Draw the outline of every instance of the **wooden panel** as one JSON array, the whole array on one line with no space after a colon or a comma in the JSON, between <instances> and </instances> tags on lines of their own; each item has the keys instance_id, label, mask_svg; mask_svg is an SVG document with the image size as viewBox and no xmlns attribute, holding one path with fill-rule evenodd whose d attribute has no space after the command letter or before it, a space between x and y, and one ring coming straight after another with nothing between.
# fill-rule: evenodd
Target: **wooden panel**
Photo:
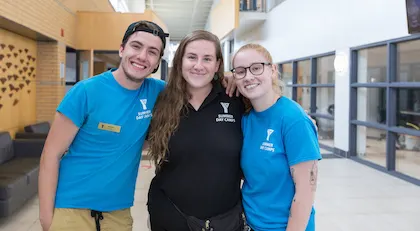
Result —
<instances>
[{"instance_id":1,"label":"wooden panel","mask_svg":"<svg viewBox=\"0 0 420 231\"><path fill-rule=\"evenodd\" d=\"M53 0L0 0L0 15L7 19L22 25L36 32L56 40L63 42L67 45L76 48L76 11L90 11L115 12L108 0L60 0L62 1Z\"/></svg>"},{"instance_id":2,"label":"wooden panel","mask_svg":"<svg viewBox=\"0 0 420 231\"><path fill-rule=\"evenodd\" d=\"M220 0L218 4L214 7L210 14L210 31L216 35L221 39L223 38L239 26L239 0Z\"/></svg>"},{"instance_id":3,"label":"wooden panel","mask_svg":"<svg viewBox=\"0 0 420 231\"><path fill-rule=\"evenodd\" d=\"M104 62L94 62L94 69L93 74L96 75L100 74L106 71L106 63Z\"/></svg>"},{"instance_id":4,"label":"wooden panel","mask_svg":"<svg viewBox=\"0 0 420 231\"><path fill-rule=\"evenodd\" d=\"M164 28L168 28L150 10L146 10L144 14L118 13L83 12L78 12L77 15L78 24L77 29L77 45L78 49L85 50L93 49L94 50L99 50L114 51L119 49L125 31L130 24L136 21L143 20L148 20L153 21Z\"/></svg>"},{"instance_id":5,"label":"wooden panel","mask_svg":"<svg viewBox=\"0 0 420 231\"><path fill-rule=\"evenodd\" d=\"M2 29L0 29L0 119L0 131L9 131L13 137L16 131L22 130L25 125L31 124L36 122L36 110L35 106L36 92L36 86L35 82L37 73L37 45L35 41L23 37Z\"/></svg>"},{"instance_id":6,"label":"wooden panel","mask_svg":"<svg viewBox=\"0 0 420 231\"><path fill-rule=\"evenodd\" d=\"M89 50L85 51L81 51L80 54L80 70L79 68L80 78L81 80L84 79L92 77L94 72L94 57L93 50ZM85 76L84 71L84 63L87 62L88 68L87 76Z\"/></svg>"}]
</instances>

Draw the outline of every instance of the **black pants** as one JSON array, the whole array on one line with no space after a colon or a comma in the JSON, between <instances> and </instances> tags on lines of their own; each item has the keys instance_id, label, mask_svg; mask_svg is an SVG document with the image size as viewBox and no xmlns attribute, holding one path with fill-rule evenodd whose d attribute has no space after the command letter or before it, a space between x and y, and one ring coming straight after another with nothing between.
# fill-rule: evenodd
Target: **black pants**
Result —
<instances>
[{"instance_id":1,"label":"black pants","mask_svg":"<svg viewBox=\"0 0 420 231\"><path fill-rule=\"evenodd\" d=\"M159 186L153 184L153 181L149 190L148 196L148 200L147 205L150 218L150 225L152 231L188 231L189 229L185 219L175 208L165 195L161 190Z\"/></svg>"},{"instance_id":2,"label":"black pants","mask_svg":"<svg viewBox=\"0 0 420 231\"><path fill-rule=\"evenodd\" d=\"M148 195L148 199L147 206L149 214L150 220L150 225L151 231L189 231L188 225L184 217L180 213L174 206L161 189L159 185L152 180L149 190Z\"/></svg>"},{"instance_id":3,"label":"black pants","mask_svg":"<svg viewBox=\"0 0 420 231\"><path fill-rule=\"evenodd\" d=\"M189 229L187 224L185 220L174 208L170 208L162 204L158 205L154 204L148 204L148 209L150 217L150 227L152 231L188 231Z\"/></svg>"}]
</instances>

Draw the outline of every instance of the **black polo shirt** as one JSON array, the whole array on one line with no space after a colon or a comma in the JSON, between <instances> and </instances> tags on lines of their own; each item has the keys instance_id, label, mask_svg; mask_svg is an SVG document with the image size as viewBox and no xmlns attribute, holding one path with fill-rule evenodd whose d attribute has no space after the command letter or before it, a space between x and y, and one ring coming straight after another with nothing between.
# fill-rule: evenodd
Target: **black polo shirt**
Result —
<instances>
[{"instance_id":1,"label":"black polo shirt","mask_svg":"<svg viewBox=\"0 0 420 231\"><path fill-rule=\"evenodd\" d=\"M229 97L219 83L214 83L212 90L197 111L190 105L187 114L181 117L178 129L170 139L169 144L168 162L164 164L152 183L151 187L159 187L185 213L202 219L214 216L225 212L232 208L240 199L240 156L243 139L241 127L241 121L244 110L244 105L241 99L237 97Z\"/></svg>"}]
</instances>

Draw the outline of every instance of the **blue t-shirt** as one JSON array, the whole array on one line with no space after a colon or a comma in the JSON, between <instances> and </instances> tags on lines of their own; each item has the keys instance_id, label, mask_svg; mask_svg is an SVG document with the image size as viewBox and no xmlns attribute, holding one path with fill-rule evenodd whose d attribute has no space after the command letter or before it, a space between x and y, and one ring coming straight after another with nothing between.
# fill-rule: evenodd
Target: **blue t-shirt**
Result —
<instances>
[{"instance_id":1,"label":"blue t-shirt","mask_svg":"<svg viewBox=\"0 0 420 231\"><path fill-rule=\"evenodd\" d=\"M141 151L151 119L153 107L158 95L164 88L166 82L156 79L146 78L140 88L136 90L130 90L122 87L115 79L111 70L79 82L72 87L58 106L57 110L68 118L80 129L69 148L68 153L61 159L55 205L56 208L80 208L91 209L105 212L128 208L133 205L136 180L141 156Z\"/></svg>"},{"instance_id":2,"label":"blue t-shirt","mask_svg":"<svg viewBox=\"0 0 420 231\"><path fill-rule=\"evenodd\" d=\"M290 209L295 192L295 187L290 171L291 166L304 162L314 160L320 160L321 156L318 141L316 128L300 105L288 98L283 96L272 106L265 111L259 112L252 110L242 118L242 126L244 137L241 160L241 164L244 174L244 182L242 190L244 208L249 225L256 231L264 231L268 230L285 231L288 223ZM306 231L312 231L315 229L314 218L314 208L312 212Z\"/></svg>"}]
</instances>

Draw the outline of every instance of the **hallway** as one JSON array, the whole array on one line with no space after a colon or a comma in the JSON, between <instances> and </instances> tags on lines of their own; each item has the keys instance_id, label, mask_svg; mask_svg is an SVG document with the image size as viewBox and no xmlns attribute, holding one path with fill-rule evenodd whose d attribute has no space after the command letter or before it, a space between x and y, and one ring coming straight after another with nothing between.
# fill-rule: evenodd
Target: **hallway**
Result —
<instances>
[{"instance_id":1,"label":"hallway","mask_svg":"<svg viewBox=\"0 0 420 231\"><path fill-rule=\"evenodd\" d=\"M378 230L385 231L418 231L420 226L420 187L411 184L348 159L325 159L320 162L319 170L318 189L316 202L317 220L317 231L374 231ZM154 170L150 165L150 161L142 161L135 196L135 204L131 211L134 219L134 230L147 231L146 221L147 217L146 204L146 199L149 183L154 174ZM0 220L0 231L41 231L38 219L38 199L34 198L30 201L16 214L6 220Z\"/></svg>"}]
</instances>

